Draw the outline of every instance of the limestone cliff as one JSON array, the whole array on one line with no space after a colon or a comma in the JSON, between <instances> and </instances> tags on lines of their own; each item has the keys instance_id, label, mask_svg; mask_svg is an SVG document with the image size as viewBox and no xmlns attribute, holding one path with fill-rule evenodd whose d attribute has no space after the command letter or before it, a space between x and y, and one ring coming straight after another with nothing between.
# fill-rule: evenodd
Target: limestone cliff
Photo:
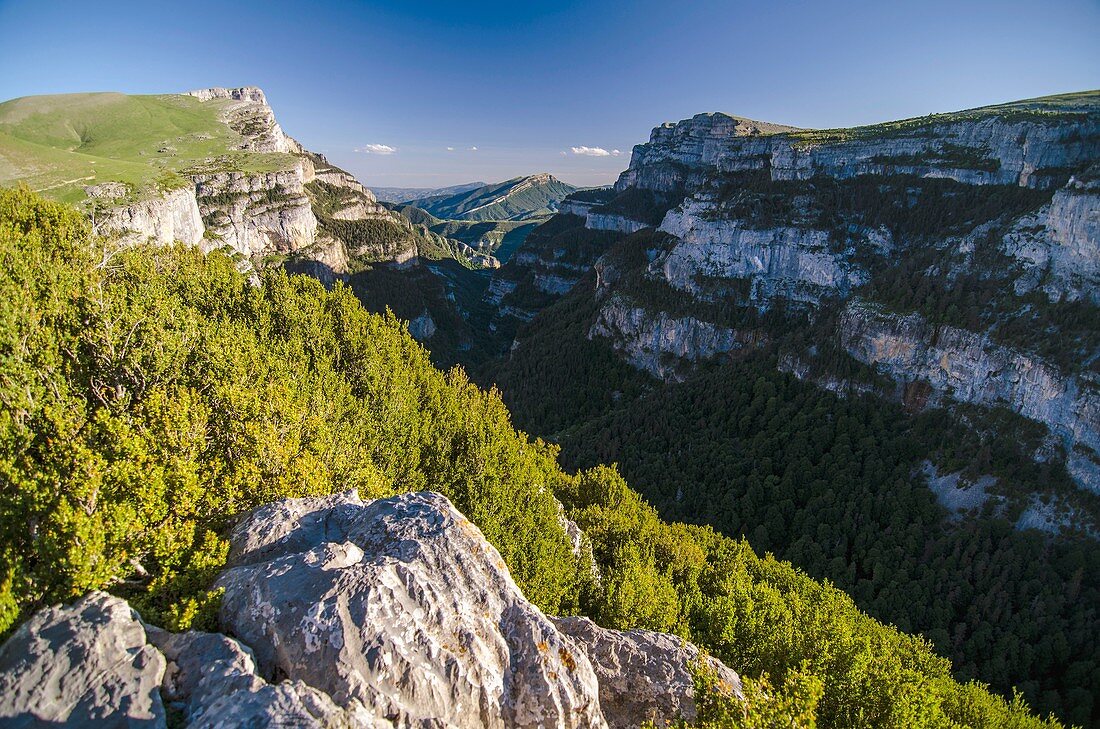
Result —
<instances>
[{"instance_id":1,"label":"limestone cliff","mask_svg":"<svg viewBox=\"0 0 1100 729\"><path fill-rule=\"evenodd\" d=\"M986 335L951 326L931 326L918 315L896 316L864 303L854 302L845 308L838 326L839 338L846 351L858 360L873 366L899 383L922 382L930 387L933 405L938 397L984 406L1004 406L1029 419L1044 424L1066 446L1068 468L1083 487L1100 493L1100 471L1094 459L1100 451L1100 384L1095 377L1070 375L1037 357L995 343Z\"/></svg>"},{"instance_id":2,"label":"limestone cliff","mask_svg":"<svg viewBox=\"0 0 1100 729\"><path fill-rule=\"evenodd\" d=\"M300 163L291 170L258 174L230 172L194 175L195 194L208 236L219 244L227 246L246 257L274 253L290 253L312 245L317 241L318 223L304 188L304 165Z\"/></svg>"},{"instance_id":3,"label":"limestone cliff","mask_svg":"<svg viewBox=\"0 0 1100 729\"><path fill-rule=\"evenodd\" d=\"M187 95L206 101L217 99L224 99L232 101L223 108L223 121L232 129L242 136L240 149L258 152L275 152L301 154L304 150L298 142L285 134L276 119L263 91L256 86L228 89L219 87L188 91Z\"/></svg>"},{"instance_id":4,"label":"limestone cliff","mask_svg":"<svg viewBox=\"0 0 1100 729\"><path fill-rule=\"evenodd\" d=\"M812 343L833 345L897 383L886 395L900 398L913 382L929 389L922 406L959 402L1006 409L1046 426L1064 451L1067 468L1081 487L1100 492L1100 417L1095 370L1100 354L1093 327L1100 298L1100 94L1086 92L844 130L803 130L713 113L655 127L647 144L638 145L610 195L566 200L555 223L583 219L585 230L613 231L615 245L639 252L625 264L619 255L586 262L595 269L598 310L584 334L606 340L632 364L666 380L681 377L684 364L772 341L782 348L792 327ZM532 318L548 300L528 294L517 307L523 289L561 294L585 275L584 265L558 281L537 235L512 258L525 271L502 271L488 291L502 313ZM841 393L864 388L819 371L813 379ZM799 376L811 376L796 360L813 354L787 352L780 360Z\"/></svg>"},{"instance_id":5,"label":"limestone cliff","mask_svg":"<svg viewBox=\"0 0 1100 729\"><path fill-rule=\"evenodd\" d=\"M692 292L698 291L698 278L741 279L752 281L750 298L758 307L767 308L770 301L777 298L797 302L818 302L822 296L848 296L852 289L867 281L867 275L850 261L852 249L839 252L832 250L830 236L826 231L783 225L767 228L748 227L736 220L716 219L710 215L711 207L704 202L686 201L679 208L668 213L659 230L673 235L679 242L659 261L659 275L676 289Z\"/></svg>"},{"instance_id":6,"label":"limestone cliff","mask_svg":"<svg viewBox=\"0 0 1100 729\"><path fill-rule=\"evenodd\" d=\"M100 233L117 235L129 240L144 242L151 241L159 245L167 245L177 241L192 245L198 245L204 241L205 228L194 190L188 188L171 191L159 197L117 207L110 207L95 219L97 229Z\"/></svg>"},{"instance_id":7,"label":"limestone cliff","mask_svg":"<svg viewBox=\"0 0 1100 729\"><path fill-rule=\"evenodd\" d=\"M1003 238L1003 250L1021 264L1025 273L1015 283L1016 292L1022 294L1035 289L1040 290L1053 300L1064 299L1072 300L1087 299L1100 305L1100 174L1100 167L1095 166L1070 179L1066 186L1057 190L1049 203L1035 213L1019 219Z\"/></svg>"},{"instance_id":8,"label":"limestone cliff","mask_svg":"<svg viewBox=\"0 0 1100 729\"><path fill-rule=\"evenodd\" d=\"M755 344L760 336L757 332L736 330L692 317L674 317L663 311L652 311L633 305L626 299L613 296L599 308L598 316L587 332L587 338L604 338L633 365L665 380L677 380L683 362L696 362Z\"/></svg>"}]
</instances>

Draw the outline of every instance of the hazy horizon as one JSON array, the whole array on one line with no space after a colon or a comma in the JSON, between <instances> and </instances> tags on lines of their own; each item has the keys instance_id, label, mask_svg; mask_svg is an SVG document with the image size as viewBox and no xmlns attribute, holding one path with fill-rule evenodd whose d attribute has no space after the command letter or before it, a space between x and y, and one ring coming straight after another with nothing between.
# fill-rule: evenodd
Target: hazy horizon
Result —
<instances>
[{"instance_id":1,"label":"hazy horizon","mask_svg":"<svg viewBox=\"0 0 1100 729\"><path fill-rule=\"evenodd\" d=\"M1033 3L935 2L905 8L865 1L832 8L783 3L768 5L704 2L676 8L647 0L624 7L615 3L422 3L413 8L397 3L350 3L319 7L288 0L223 6L207 2L192 3L186 11L127 2L103 4L92 14L76 4L0 1L0 98L100 90L163 94L211 86L255 85L264 89L285 131L373 186L435 188L480 180L494 182L543 171L580 186L611 184L627 165L633 145L646 141L653 126L711 110L802 127L843 127L956 110L1019 99L1100 87L1100 45L1093 42L1100 23L1100 4L1078 0ZM1012 40L1027 37L1026 52Z\"/></svg>"}]
</instances>

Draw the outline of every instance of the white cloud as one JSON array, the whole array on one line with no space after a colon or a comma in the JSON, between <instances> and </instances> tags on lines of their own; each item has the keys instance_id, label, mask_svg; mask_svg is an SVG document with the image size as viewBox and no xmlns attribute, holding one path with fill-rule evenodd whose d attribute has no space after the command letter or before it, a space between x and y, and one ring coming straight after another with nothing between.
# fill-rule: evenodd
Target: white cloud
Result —
<instances>
[{"instance_id":1,"label":"white cloud","mask_svg":"<svg viewBox=\"0 0 1100 729\"><path fill-rule=\"evenodd\" d=\"M476 146L472 146L468 148L468 151L478 151L478 147Z\"/></svg>"},{"instance_id":2,"label":"white cloud","mask_svg":"<svg viewBox=\"0 0 1100 729\"><path fill-rule=\"evenodd\" d=\"M355 151L369 154L386 155L390 155L397 152L397 148L384 144L368 144L355 150Z\"/></svg>"},{"instance_id":3,"label":"white cloud","mask_svg":"<svg viewBox=\"0 0 1100 729\"><path fill-rule=\"evenodd\" d=\"M565 151L563 150L559 152L561 156L566 156L569 154Z\"/></svg>"},{"instance_id":4,"label":"white cloud","mask_svg":"<svg viewBox=\"0 0 1100 729\"><path fill-rule=\"evenodd\" d=\"M449 147L446 147L446 151L451 152L455 151L455 147L451 146L447 146Z\"/></svg>"},{"instance_id":5,"label":"white cloud","mask_svg":"<svg viewBox=\"0 0 1100 729\"><path fill-rule=\"evenodd\" d=\"M600 147L575 146L570 148L574 155L590 156L595 157L620 156L621 152L617 149L610 151Z\"/></svg>"}]
</instances>

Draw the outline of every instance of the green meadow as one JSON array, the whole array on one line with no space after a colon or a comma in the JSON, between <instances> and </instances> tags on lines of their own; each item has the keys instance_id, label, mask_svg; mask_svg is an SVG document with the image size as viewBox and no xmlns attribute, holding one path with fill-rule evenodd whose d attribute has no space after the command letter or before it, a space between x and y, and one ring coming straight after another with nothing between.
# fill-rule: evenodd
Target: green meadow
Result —
<instances>
[{"instance_id":1,"label":"green meadow","mask_svg":"<svg viewBox=\"0 0 1100 729\"><path fill-rule=\"evenodd\" d=\"M0 186L22 182L35 191L62 202L77 203L85 199L84 186L111 181L126 183L135 198L188 185L188 173L226 171L264 172L284 169L294 163L290 154L239 151L243 138L220 119L229 101L215 100L204 102L186 95L128 95L110 92L24 97L0 103Z\"/></svg>"}]
</instances>

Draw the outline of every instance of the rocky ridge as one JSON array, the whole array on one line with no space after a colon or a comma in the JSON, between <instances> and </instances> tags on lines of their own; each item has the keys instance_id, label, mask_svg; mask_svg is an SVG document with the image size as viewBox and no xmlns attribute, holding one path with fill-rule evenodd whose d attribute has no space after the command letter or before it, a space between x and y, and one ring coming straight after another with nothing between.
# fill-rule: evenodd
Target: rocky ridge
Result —
<instances>
[{"instance_id":1,"label":"rocky ridge","mask_svg":"<svg viewBox=\"0 0 1100 729\"><path fill-rule=\"evenodd\" d=\"M676 316L621 286L596 286L602 308L587 335L606 338L632 363L658 376L676 378L676 361L697 362L765 338L764 333L707 319L706 304L722 300L763 313L778 303L812 312L842 308L836 335L847 354L898 382L897 394L916 381L931 391L924 404L958 401L990 407L1002 406L1046 426L1062 445L1070 472L1081 488L1100 492L1100 385L1092 368L1100 353L1095 351L1071 371L1022 346L1002 342L987 330L925 323L914 315L877 313L863 292L882 270L930 252L949 264L934 264L922 274L950 282L958 277L1001 278L1018 297L1040 292L1049 302L1097 302L1100 290L1100 198L1095 165L1100 156L1100 107L1094 93L1044 99L848 130L809 131L754 123L721 114L705 114L654 129L649 143L638 146L615 188L621 199L644 194L670 200L655 229L672 237L668 244L650 247L643 276L682 295ZM1010 188L1036 189L1032 199L1046 199L1039 207L962 223L960 230L930 240L898 235L885 226L850 215L839 229L822 224L827 212L813 188L843 190L862 179L877 179L910 189L909 206L917 210L931 191L944 190L944 201L968 188L986 188L1011 200ZM639 205L603 204L570 205L570 211L584 214L586 227L628 233L648 227L629 213ZM994 268L977 253L989 246L1004 262ZM699 315L683 315L694 300ZM1025 313L1038 304L1019 304Z\"/></svg>"},{"instance_id":2,"label":"rocky ridge","mask_svg":"<svg viewBox=\"0 0 1100 729\"><path fill-rule=\"evenodd\" d=\"M148 625L121 599L95 591L71 605L45 609L22 625L0 649L0 716L13 727L58 721L74 725L163 727L173 711L191 727L304 726L410 727L414 726L629 727L644 721L694 717L690 664L701 659L697 648L659 632L605 630L582 618L549 618L523 597L496 550L443 496L418 492L367 503L351 492L326 497L290 499L262 507L244 519L232 533L229 565L216 582L225 590L219 619L225 634L191 632L174 634ZM740 694L740 681L736 673L709 658L726 691Z\"/></svg>"},{"instance_id":3,"label":"rocky ridge","mask_svg":"<svg viewBox=\"0 0 1100 729\"><path fill-rule=\"evenodd\" d=\"M982 334L951 326L931 326L918 315L895 316L865 303L852 302L845 308L837 328L844 349L857 360L869 364L898 382L900 387L912 382L924 383L931 389L924 405L933 405L944 398L976 405L1006 407L1028 419L1045 424L1055 437L1067 445L1067 466L1081 487L1100 493L1100 473L1091 454L1100 453L1100 388L1094 379L1069 375L1039 358L997 344Z\"/></svg>"}]
</instances>

